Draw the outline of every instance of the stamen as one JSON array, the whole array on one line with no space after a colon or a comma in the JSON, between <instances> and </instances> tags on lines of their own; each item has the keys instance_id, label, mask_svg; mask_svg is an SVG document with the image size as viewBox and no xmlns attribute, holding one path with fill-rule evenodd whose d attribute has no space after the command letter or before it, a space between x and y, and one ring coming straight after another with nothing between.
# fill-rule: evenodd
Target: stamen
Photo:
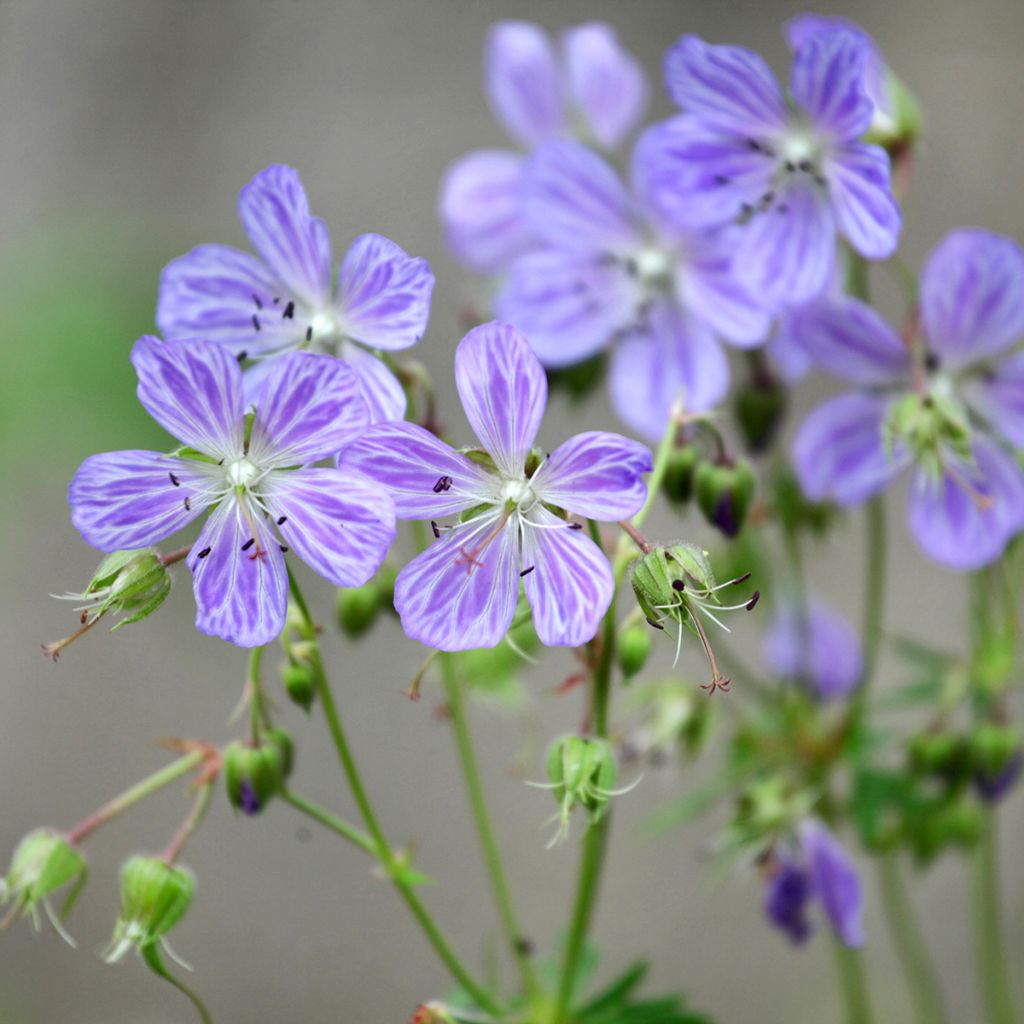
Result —
<instances>
[{"instance_id":1,"label":"stamen","mask_svg":"<svg viewBox=\"0 0 1024 1024\"><path fill-rule=\"evenodd\" d=\"M306 330L305 340L308 342L312 340L313 333L313 329L311 325Z\"/></svg>"},{"instance_id":2,"label":"stamen","mask_svg":"<svg viewBox=\"0 0 1024 1024\"><path fill-rule=\"evenodd\" d=\"M284 553L288 552L290 550L289 547L283 544L279 544L280 552Z\"/></svg>"},{"instance_id":3,"label":"stamen","mask_svg":"<svg viewBox=\"0 0 1024 1024\"><path fill-rule=\"evenodd\" d=\"M568 529L578 531L583 529L583 523L570 523L566 525Z\"/></svg>"},{"instance_id":4,"label":"stamen","mask_svg":"<svg viewBox=\"0 0 1024 1024\"><path fill-rule=\"evenodd\" d=\"M449 476L443 474L436 482L433 487L433 492L437 494L448 491L453 486L453 479Z\"/></svg>"},{"instance_id":5,"label":"stamen","mask_svg":"<svg viewBox=\"0 0 1024 1024\"><path fill-rule=\"evenodd\" d=\"M292 319L294 316L295 308L295 304L293 301L289 301L286 306L282 314L282 319Z\"/></svg>"},{"instance_id":6,"label":"stamen","mask_svg":"<svg viewBox=\"0 0 1024 1024\"><path fill-rule=\"evenodd\" d=\"M676 592L681 592L685 590L685 584L683 580L677 579L672 582L671 586Z\"/></svg>"},{"instance_id":7,"label":"stamen","mask_svg":"<svg viewBox=\"0 0 1024 1024\"><path fill-rule=\"evenodd\" d=\"M750 600L746 603L745 607L747 611L753 610L760 598L760 591L755 591Z\"/></svg>"},{"instance_id":8,"label":"stamen","mask_svg":"<svg viewBox=\"0 0 1024 1024\"><path fill-rule=\"evenodd\" d=\"M259 318L257 314L252 314L252 321L254 329L258 332L261 330L261 324Z\"/></svg>"},{"instance_id":9,"label":"stamen","mask_svg":"<svg viewBox=\"0 0 1024 1024\"><path fill-rule=\"evenodd\" d=\"M254 292L251 297L259 310L263 310L263 304L260 298Z\"/></svg>"},{"instance_id":10,"label":"stamen","mask_svg":"<svg viewBox=\"0 0 1024 1024\"><path fill-rule=\"evenodd\" d=\"M254 545L256 540L254 536L244 543L241 547L241 551L246 551L250 549Z\"/></svg>"},{"instance_id":11,"label":"stamen","mask_svg":"<svg viewBox=\"0 0 1024 1024\"><path fill-rule=\"evenodd\" d=\"M236 355L236 358L240 364L242 362L248 357L248 353L245 349Z\"/></svg>"},{"instance_id":12,"label":"stamen","mask_svg":"<svg viewBox=\"0 0 1024 1024\"><path fill-rule=\"evenodd\" d=\"M664 625L649 617L645 617L648 624L654 628L661 630L664 630Z\"/></svg>"},{"instance_id":13,"label":"stamen","mask_svg":"<svg viewBox=\"0 0 1024 1024\"><path fill-rule=\"evenodd\" d=\"M276 521L276 525L280 526L287 522L287 516L282 514Z\"/></svg>"},{"instance_id":14,"label":"stamen","mask_svg":"<svg viewBox=\"0 0 1024 1024\"><path fill-rule=\"evenodd\" d=\"M211 547L207 546L196 554L198 559L203 559L209 555L211 551Z\"/></svg>"},{"instance_id":15,"label":"stamen","mask_svg":"<svg viewBox=\"0 0 1024 1024\"><path fill-rule=\"evenodd\" d=\"M520 578L522 578L533 572L536 566L532 565L524 569L520 573Z\"/></svg>"},{"instance_id":16,"label":"stamen","mask_svg":"<svg viewBox=\"0 0 1024 1024\"><path fill-rule=\"evenodd\" d=\"M191 511L191 506L190 499L187 495L184 499L184 507L186 511Z\"/></svg>"},{"instance_id":17,"label":"stamen","mask_svg":"<svg viewBox=\"0 0 1024 1024\"><path fill-rule=\"evenodd\" d=\"M430 524L432 531L436 539L440 539L441 535L440 529L436 521L431 520Z\"/></svg>"},{"instance_id":18,"label":"stamen","mask_svg":"<svg viewBox=\"0 0 1024 1024\"><path fill-rule=\"evenodd\" d=\"M178 487L180 486L180 482L176 475L172 472L170 472L169 475L170 480L173 486Z\"/></svg>"}]
</instances>

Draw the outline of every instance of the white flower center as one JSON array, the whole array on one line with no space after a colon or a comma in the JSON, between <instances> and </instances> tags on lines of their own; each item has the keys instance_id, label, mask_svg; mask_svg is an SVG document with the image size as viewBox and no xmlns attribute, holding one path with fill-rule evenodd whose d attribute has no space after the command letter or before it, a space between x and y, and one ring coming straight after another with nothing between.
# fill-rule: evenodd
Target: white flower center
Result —
<instances>
[{"instance_id":1,"label":"white flower center","mask_svg":"<svg viewBox=\"0 0 1024 1024\"><path fill-rule=\"evenodd\" d=\"M669 253L663 249L651 246L641 250L634 257L637 276L645 283L657 284L669 278L672 268L672 263Z\"/></svg>"},{"instance_id":2,"label":"white flower center","mask_svg":"<svg viewBox=\"0 0 1024 1024\"><path fill-rule=\"evenodd\" d=\"M535 494L526 479L506 480L501 491L502 502L511 502L520 508L532 506L537 500Z\"/></svg>"},{"instance_id":3,"label":"white flower center","mask_svg":"<svg viewBox=\"0 0 1024 1024\"><path fill-rule=\"evenodd\" d=\"M328 308L315 313L310 323L310 344L331 351L344 339L345 334L336 312L332 309Z\"/></svg>"},{"instance_id":4,"label":"white flower center","mask_svg":"<svg viewBox=\"0 0 1024 1024\"><path fill-rule=\"evenodd\" d=\"M231 487L239 487L248 488L259 474L259 468L247 458L241 458L227 466L227 479Z\"/></svg>"}]
</instances>

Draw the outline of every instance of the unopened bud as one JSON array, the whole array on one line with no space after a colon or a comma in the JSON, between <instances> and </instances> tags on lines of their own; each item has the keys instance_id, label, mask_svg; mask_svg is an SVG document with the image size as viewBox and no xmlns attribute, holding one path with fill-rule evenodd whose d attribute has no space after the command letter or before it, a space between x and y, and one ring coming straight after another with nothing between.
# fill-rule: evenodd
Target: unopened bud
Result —
<instances>
[{"instance_id":1,"label":"unopened bud","mask_svg":"<svg viewBox=\"0 0 1024 1024\"><path fill-rule=\"evenodd\" d=\"M312 666L306 663L285 663L281 669L282 679L286 692L292 701L308 712L315 698L315 672Z\"/></svg>"},{"instance_id":2,"label":"unopened bud","mask_svg":"<svg viewBox=\"0 0 1024 1024\"><path fill-rule=\"evenodd\" d=\"M155 857L137 855L126 861L121 869L121 908L110 946L105 958L109 963L119 960L133 947L141 951L158 942L162 943L166 934L180 921L190 905L194 891L194 878L188 870Z\"/></svg>"},{"instance_id":3,"label":"unopened bud","mask_svg":"<svg viewBox=\"0 0 1024 1024\"><path fill-rule=\"evenodd\" d=\"M345 635L351 639L359 638L369 630L376 620L381 606L381 593L375 580L354 588L343 588L338 591L337 604L337 615L339 627Z\"/></svg>"},{"instance_id":4,"label":"unopened bud","mask_svg":"<svg viewBox=\"0 0 1024 1024\"><path fill-rule=\"evenodd\" d=\"M617 654L620 667L624 675L627 679L635 675L643 669L651 650L652 640L650 630L641 624L627 627L618 638Z\"/></svg>"},{"instance_id":5,"label":"unopened bud","mask_svg":"<svg viewBox=\"0 0 1024 1024\"><path fill-rule=\"evenodd\" d=\"M708 522L713 525L728 537L735 537L741 530L754 495L755 479L753 469L746 460L740 459L731 464L718 464L711 462L703 462L698 465L694 477L694 486L697 503Z\"/></svg>"},{"instance_id":6,"label":"unopened bud","mask_svg":"<svg viewBox=\"0 0 1024 1024\"><path fill-rule=\"evenodd\" d=\"M667 461L662 481L662 491L670 502L676 505L682 505L689 501L693 490L693 479L699 458L699 453L694 445L686 445L682 447L672 449Z\"/></svg>"},{"instance_id":7,"label":"unopened bud","mask_svg":"<svg viewBox=\"0 0 1024 1024\"><path fill-rule=\"evenodd\" d=\"M21 840L16 848L6 877L0 881L0 903L12 907L0 922L0 931L19 916L29 916L38 929L40 923L39 908L43 908L61 935L73 944L60 924L70 911L87 878L87 864L82 854L61 835L52 829L40 828L29 833ZM59 913L55 913L49 902L50 897L71 882L75 883L67 896Z\"/></svg>"},{"instance_id":8,"label":"unopened bud","mask_svg":"<svg viewBox=\"0 0 1024 1024\"><path fill-rule=\"evenodd\" d=\"M555 741L549 751L547 765L548 778L559 808L560 827L555 842L568 834L568 820L573 809L578 805L590 814L591 823L600 819L610 798L615 794L614 788L617 772L615 757L610 744L605 739L567 736Z\"/></svg>"},{"instance_id":9,"label":"unopened bud","mask_svg":"<svg viewBox=\"0 0 1024 1024\"><path fill-rule=\"evenodd\" d=\"M1021 749L1021 738L1019 730L1014 726L985 720L974 727L968 741L970 763L973 771L983 776L992 777L998 776Z\"/></svg>"},{"instance_id":10,"label":"unopened bud","mask_svg":"<svg viewBox=\"0 0 1024 1024\"><path fill-rule=\"evenodd\" d=\"M234 741L224 751L224 773L230 803L248 816L258 815L280 789L286 777L286 752L280 744L267 737L260 743Z\"/></svg>"},{"instance_id":11,"label":"unopened bud","mask_svg":"<svg viewBox=\"0 0 1024 1024\"><path fill-rule=\"evenodd\" d=\"M781 382L769 373L756 373L753 379L738 391L735 401L737 421L750 451L754 453L762 453L770 447L784 418L787 404L787 393Z\"/></svg>"},{"instance_id":12,"label":"unopened bud","mask_svg":"<svg viewBox=\"0 0 1024 1024\"><path fill-rule=\"evenodd\" d=\"M908 750L911 766L919 772L946 777L952 777L960 774L967 768L968 749L964 738L957 733L942 731L930 731L915 734L909 739Z\"/></svg>"},{"instance_id":13,"label":"unopened bud","mask_svg":"<svg viewBox=\"0 0 1024 1024\"><path fill-rule=\"evenodd\" d=\"M548 381L551 391L563 391L572 402L581 402L591 394L600 384L605 372L607 360L603 352L591 358L569 366L548 371Z\"/></svg>"}]
</instances>

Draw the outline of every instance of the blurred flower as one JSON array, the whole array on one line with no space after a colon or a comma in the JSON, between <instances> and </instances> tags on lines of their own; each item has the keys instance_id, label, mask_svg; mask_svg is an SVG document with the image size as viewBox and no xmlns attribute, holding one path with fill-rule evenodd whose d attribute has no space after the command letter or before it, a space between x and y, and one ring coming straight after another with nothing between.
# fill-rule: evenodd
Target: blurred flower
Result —
<instances>
[{"instance_id":1,"label":"blurred flower","mask_svg":"<svg viewBox=\"0 0 1024 1024\"><path fill-rule=\"evenodd\" d=\"M996 803L1009 793L1019 779L1024 762L1024 753L1018 751L1006 762L1005 766L995 772L976 771L973 777L974 788L979 797L986 803Z\"/></svg>"},{"instance_id":2,"label":"blurred flower","mask_svg":"<svg viewBox=\"0 0 1024 1024\"><path fill-rule=\"evenodd\" d=\"M150 546L181 529L209 508L213 511L188 557L198 606L196 628L245 647L266 644L280 633L285 623L288 583L283 553L291 546L309 566L337 586L361 585L377 570L395 534L391 501L374 485L331 468L311 468L311 464L334 454L367 426L368 415L354 375L342 362L310 353L292 353L275 362L263 383L254 420L247 424L239 365L223 346L207 341L162 342L146 336L136 343L131 357L139 376L139 399L148 412L186 447L170 455L145 451L116 451L92 456L82 464L68 488L73 522L88 543L104 551Z\"/></svg>"},{"instance_id":3,"label":"blurred flower","mask_svg":"<svg viewBox=\"0 0 1024 1024\"><path fill-rule=\"evenodd\" d=\"M407 401L400 383L371 350L398 351L417 343L426 329L434 280L426 260L410 258L396 243L370 233L356 238L342 262L334 288L330 242L324 222L310 215L308 200L296 170L275 164L258 174L239 194L239 215L259 258L224 245L202 245L170 263L162 272L156 322L167 339L202 338L223 343L235 356L255 361L245 378L246 399L254 398L278 355L301 348L342 357L356 375L372 421L403 418Z\"/></svg>"},{"instance_id":4,"label":"blurred flower","mask_svg":"<svg viewBox=\"0 0 1024 1024\"><path fill-rule=\"evenodd\" d=\"M510 628L522 580L542 644L577 646L593 637L615 589L610 565L601 550L561 510L603 520L619 520L633 515L642 505L647 491L640 476L652 468L651 454L644 446L615 434L594 431L572 437L547 457L531 449L546 405L547 387L544 372L525 338L510 326L493 323L474 329L460 342L455 359L456 383L465 411L482 447L463 455L417 425L402 423L376 424L340 455L340 468L359 470L387 487L400 518L421 519L456 514L461 518L452 527L434 527L438 541L399 572L395 586L395 605L408 636L445 651L497 646Z\"/></svg>"}]
</instances>

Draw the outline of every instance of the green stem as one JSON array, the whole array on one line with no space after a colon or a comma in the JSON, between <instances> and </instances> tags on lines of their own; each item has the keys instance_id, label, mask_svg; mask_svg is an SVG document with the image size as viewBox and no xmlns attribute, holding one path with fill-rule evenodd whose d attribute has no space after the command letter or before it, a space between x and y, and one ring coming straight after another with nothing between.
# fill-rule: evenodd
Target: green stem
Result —
<instances>
[{"instance_id":1,"label":"green stem","mask_svg":"<svg viewBox=\"0 0 1024 1024\"><path fill-rule=\"evenodd\" d=\"M412 886L402 875L402 865L386 838L371 804L343 728L323 666L318 645L313 645L311 658L317 690L332 739L348 784L375 848L375 854L437 954L454 978L480 1007L498 1018L502 1013L492 996L472 978L441 933ZM292 597L303 619L307 639L314 642L316 635L315 626L297 583L289 570L289 581Z\"/></svg>"},{"instance_id":2,"label":"green stem","mask_svg":"<svg viewBox=\"0 0 1024 1024\"><path fill-rule=\"evenodd\" d=\"M200 786L192 809L169 843L162 855L162 860L171 865L179 856L185 844L194 833L201 823L207 812L213 795L213 780L203 782Z\"/></svg>"},{"instance_id":3,"label":"green stem","mask_svg":"<svg viewBox=\"0 0 1024 1024\"><path fill-rule=\"evenodd\" d=\"M358 847L371 856L376 859L378 851L377 845L366 833L307 799L287 789L280 793L281 798L299 811Z\"/></svg>"},{"instance_id":4,"label":"green stem","mask_svg":"<svg viewBox=\"0 0 1024 1024\"><path fill-rule=\"evenodd\" d=\"M644 504L638 513L633 517L632 524L639 529L648 514L657 496L673 450L678 427L674 417L672 417L657 449L651 473L647 481L647 494Z\"/></svg>"},{"instance_id":5,"label":"green stem","mask_svg":"<svg viewBox=\"0 0 1024 1024\"><path fill-rule=\"evenodd\" d=\"M942 998L940 982L931 960L924 938L918 926L905 881L901 874L896 853L883 854L877 861L877 873L886 923L909 986L917 1020L921 1024L945 1024L948 1020Z\"/></svg>"},{"instance_id":6,"label":"green stem","mask_svg":"<svg viewBox=\"0 0 1024 1024\"><path fill-rule=\"evenodd\" d=\"M884 500L880 494L872 499L867 506L865 549L866 572L862 621L862 637L864 661L863 679L856 698L856 710L862 714L866 702L868 690L873 680L881 648L885 595L886 545L886 529Z\"/></svg>"},{"instance_id":7,"label":"green stem","mask_svg":"<svg viewBox=\"0 0 1024 1024\"><path fill-rule=\"evenodd\" d=\"M455 672L452 658L442 653L440 662L447 703L471 810L506 941L516 962L524 992L531 996L536 994L538 989L536 978L517 918L514 904L488 809L470 733L462 688Z\"/></svg>"},{"instance_id":8,"label":"green stem","mask_svg":"<svg viewBox=\"0 0 1024 1024\"><path fill-rule=\"evenodd\" d=\"M833 942L838 979L845 1011L845 1024L871 1024L873 1017L870 1004L864 968L862 951L845 946L837 938Z\"/></svg>"},{"instance_id":9,"label":"green stem","mask_svg":"<svg viewBox=\"0 0 1024 1024\"><path fill-rule=\"evenodd\" d=\"M168 982L182 993L191 1001L203 1024L213 1024L213 1019L203 1002L193 990L171 973L162 962L156 943L155 942L140 948L140 954L145 962L155 974Z\"/></svg>"},{"instance_id":10,"label":"green stem","mask_svg":"<svg viewBox=\"0 0 1024 1024\"><path fill-rule=\"evenodd\" d=\"M989 807L984 813L980 839L973 853L974 863L974 895L975 941L980 986L988 1024L1015 1024L1018 1020L1015 1013L1010 975L1008 971L1003 936L998 888L998 853L996 819L996 812Z\"/></svg>"},{"instance_id":11,"label":"green stem","mask_svg":"<svg viewBox=\"0 0 1024 1024\"><path fill-rule=\"evenodd\" d=\"M267 723L266 711L261 683L261 664L265 647L254 647L250 652L247 675L247 683L250 690L250 721L251 737L254 743L259 743L263 724Z\"/></svg>"}]
</instances>

